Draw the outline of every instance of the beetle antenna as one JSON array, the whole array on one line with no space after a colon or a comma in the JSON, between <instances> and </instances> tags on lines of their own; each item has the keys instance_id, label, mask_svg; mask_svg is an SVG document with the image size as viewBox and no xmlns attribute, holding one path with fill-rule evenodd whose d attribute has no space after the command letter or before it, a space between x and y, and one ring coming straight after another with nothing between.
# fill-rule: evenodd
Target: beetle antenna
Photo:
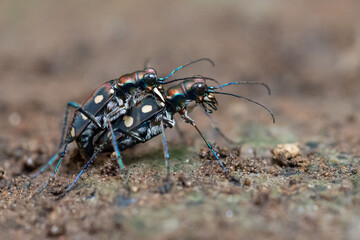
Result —
<instances>
[{"instance_id":1,"label":"beetle antenna","mask_svg":"<svg viewBox=\"0 0 360 240\"><path fill-rule=\"evenodd\" d=\"M220 88L220 83L215 79L207 77L202 77L206 80L209 80L215 82Z\"/></svg>"},{"instance_id":2,"label":"beetle antenna","mask_svg":"<svg viewBox=\"0 0 360 240\"><path fill-rule=\"evenodd\" d=\"M240 82L235 82L227 83L217 87L210 87L210 89L217 89L225 87L231 85L250 84L259 85L260 85L264 86L267 90L269 95L271 95L271 91L269 86L266 84L262 82L246 81L242 81Z\"/></svg>"},{"instance_id":3,"label":"beetle antenna","mask_svg":"<svg viewBox=\"0 0 360 240\"><path fill-rule=\"evenodd\" d=\"M185 81L183 80L193 79L197 77L200 77L204 79L205 80L209 80L215 82L220 88L220 83L215 79L207 77L199 76L196 76L192 77L182 78L174 79L165 83L161 83L163 84L167 84L179 81Z\"/></svg>"},{"instance_id":4,"label":"beetle antenna","mask_svg":"<svg viewBox=\"0 0 360 240\"><path fill-rule=\"evenodd\" d=\"M244 99L248 101L258 105L263 108L267 110L267 111L271 116L273 120L273 123L275 123L275 118L273 112L267 107L260 103L246 97L245 97L238 95L230 93L219 92L211 91L212 92L216 94L220 94L224 95L233 96L239 98Z\"/></svg>"},{"instance_id":5,"label":"beetle antenna","mask_svg":"<svg viewBox=\"0 0 360 240\"><path fill-rule=\"evenodd\" d=\"M181 69L186 67L192 64L202 61L208 61L213 66L215 66L214 62L209 58L200 58L195 60L194 60L187 63L181 66L180 66L172 71L169 75L163 78L159 78L160 81L163 81L167 79L173 75L173 74Z\"/></svg>"},{"instance_id":6,"label":"beetle antenna","mask_svg":"<svg viewBox=\"0 0 360 240\"><path fill-rule=\"evenodd\" d=\"M192 77L188 78L190 77L185 77L187 78L182 78L174 79L170 81L166 82L162 82L161 84L168 84L179 81L183 81L188 79L192 79Z\"/></svg>"}]
</instances>

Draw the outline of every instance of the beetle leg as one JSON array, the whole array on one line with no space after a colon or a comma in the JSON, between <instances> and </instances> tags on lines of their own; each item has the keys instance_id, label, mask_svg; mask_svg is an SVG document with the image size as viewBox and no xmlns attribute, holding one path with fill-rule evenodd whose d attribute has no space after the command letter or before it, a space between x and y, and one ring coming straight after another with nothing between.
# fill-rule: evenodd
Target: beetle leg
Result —
<instances>
[{"instance_id":1,"label":"beetle leg","mask_svg":"<svg viewBox=\"0 0 360 240\"><path fill-rule=\"evenodd\" d=\"M104 116L112 121L116 119L120 116L126 113L126 108L124 107L120 107L116 108L111 111Z\"/></svg>"},{"instance_id":2,"label":"beetle leg","mask_svg":"<svg viewBox=\"0 0 360 240\"><path fill-rule=\"evenodd\" d=\"M36 193L38 194L42 192L48 185L50 182L54 177L61 165L61 163L66 153L68 144L70 143L69 137L66 137L66 138L62 153L58 155L60 156L60 158L54 171L43 187L39 190L39 188ZM71 126L68 130L68 131L66 136L70 136L71 128ZM54 161L55 161L56 157L55 159L51 159Z\"/></svg>"},{"instance_id":3,"label":"beetle leg","mask_svg":"<svg viewBox=\"0 0 360 240\"><path fill-rule=\"evenodd\" d=\"M112 141L113 146L116 154L117 156L117 161L121 170L123 174L125 174L125 170L123 162L121 156L120 151L116 142L116 138L114 133L112 125L109 119L107 119L108 124L108 128L111 133Z\"/></svg>"},{"instance_id":4,"label":"beetle leg","mask_svg":"<svg viewBox=\"0 0 360 240\"><path fill-rule=\"evenodd\" d=\"M105 113L105 118L109 118L111 122L112 121L116 119L120 116L126 113L127 109L129 109L129 107L125 104L123 100L117 97L115 97L107 104L106 115Z\"/></svg>"},{"instance_id":5,"label":"beetle leg","mask_svg":"<svg viewBox=\"0 0 360 240\"><path fill-rule=\"evenodd\" d=\"M128 178L126 174L124 165L121 157L120 152L113 129L112 125L109 119L107 119L108 124L108 128L111 133L112 141L113 146L116 154L117 156L117 161L120 167L125 183L127 189L130 194L130 191Z\"/></svg>"},{"instance_id":6,"label":"beetle leg","mask_svg":"<svg viewBox=\"0 0 360 240\"><path fill-rule=\"evenodd\" d=\"M181 117L185 122L190 124L194 122L193 119L188 116L188 112L187 109L184 109L182 115L181 113Z\"/></svg>"},{"instance_id":7,"label":"beetle leg","mask_svg":"<svg viewBox=\"0 0 360 240\"><path fill-rule=\"evenodd\" d=\"M119 128L117 128L116 131L118 131L125 135L129 137L131 137L138 141L143 143L146 142L146 139L141 137L135 132L129 131L125 131Z\"/></svg>"},{"instance_id":8,"label":"beetle leg","mask_svg":"<svg viewBox=\"0 0 360 240\"><path fill-rule=\"evenodd\" d=\"M241 183L239 182L241 181L237 178L231 175L227 168L226 169L222 162L219 158L217 154L208 140L206 139L197 126L194 121L185 121L194 127L206 144L207 146L211 151L216 158L222 168L227 175L229 179L237 184ZM189 118L187 115L188 119L190 119L192 118Z\"/></svg>"},{"instance_id":9,"label":"beetle leg","mask_svg":"<svg viewBox=\"0 0 360 240\"><path fill-rule=\"evenodd\" d=\"M64 139L67 122L68 118L69 108L72 107L77 109L81 107L81 105L74 102L68 102L65 113L64 122L63 126L62 131L60 142L57 153L38 171L32 175L32 177L36 177L43 172L50 166L51 166L60 155L60 150L64 143Z\"/></svg>"},{"instance_id":10,"label":"beetle leg","mask_svg":"<svg viewBox=\"0 0 360 240\"><path fill-rule=\"evenodd\" d=\"M98 122L94 115L85 110L80 107L81 108L77 108L77 111L81 112L83 114L90 119L90 121L94 123L99 129L104 129L102 125Z\"/></svg>"},{"instance_id":11,"label":"beetle leg","mask_svg":"<svg viewBox=\"0 0 360 240\"><path fill-rule=\"evenodd\" d=\"M38 189L37 193L41 193L48 185L50 183L51 179L53 179L61 165L63 159L66 153L68 144L72 141L70 135L71 137L71 131L72 127L69 127L65 138L65 141L62 152L57 154L52 157L48 163L41 168L39 172L36 173L32 176L36 177L37 176L44 171L51 165L54 163L58 156L60 158L54 171L43 187L39 190ZM97 124L99 124L101 129L101 126L96 120L94 116L86 111L83 110L79 104L73 102L69 102L67 106L66 112L65 115L65 121L64 128L66 128L68 111L69 107L73 107L77 110L86 115L91 121L95 120ZM65 132L63 129L62 138L62 140ZM61 143L59 151L62 145Z\"/></svg>"},{"instance_id":12,"label":"beetle leg","mask_svg":"<svg viewBox=\"0 0 360 240\"><path fill-rule=\"evenodd\" d=\"M94 160L98 153L102 151L104 147L107 142L106 142L102 144L97 148L96 148L92 156L91 157L80 172L77 176L76 178L68 188L61 194L60 198L64 197L71 189L78 180L83 173Z\"/></svg>"},{"instance_id":13,"label":"beetle leg","mask_svg":"<svg viewBox=\"0 0 360 240\"><path fill-rule=\"evenodd\" d=\"M34 178L35 178L47 169L48 167L52 165L59 156L59 153L55 153L57 154L54 154L52 158L44 165L42 166L40 170L39 170L31 176Z\"/></svg>"},{"instance_id":14,"label":"beetle leg","mask_svg":"<svg viewBox=\"0 0 360 240\"><path fill-rule=\"evenodd\" d=\"M166 181L165 185L161 186L160 189L160 193L166 193L170 191L170 160L168 151L168 147L165 134L164 122L162 120L161 122L161 126L163 143L164 151L165 164L167 169Z\"/></svg>"}]
</instances>

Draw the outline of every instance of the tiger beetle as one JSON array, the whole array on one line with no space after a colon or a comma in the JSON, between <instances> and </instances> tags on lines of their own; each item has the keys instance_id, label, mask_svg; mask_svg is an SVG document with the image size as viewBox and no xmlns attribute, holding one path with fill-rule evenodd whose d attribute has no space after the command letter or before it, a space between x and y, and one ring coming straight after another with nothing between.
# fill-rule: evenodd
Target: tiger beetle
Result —
<instances>
[{"instance_id":1,"label":"tiger beetle","mask_svg":"<svg viewBox=\"0 0 360 240\"><path fill-rule=\"evenodd\" d=\"M43 172L59 158L55 170L42 188L38 190L38 194L45 189L57 172L66 153L68 144L75 140L83 156L89 159L83 168L69 187L63 192L62 196L69 192L82 174L94 160L98 153L105 151L114 151L125 181L128 188L128 180L125 173L125 169L120 152L137 144L146 142L156 136L162 134L165 161L167 169L166 184L159 189L162 193L170 190L170 168L168 148L164 129L175 127L174 114L179 113L183 120L194 127L213 154L231 181L239 182L239 180L230 174L221 161L210 143L204 136L195 123L188 115L189 103L194 102L202 107L209 119L213 109L217 111L217 102L214 94L222 94L241 98L254 103L266 109L271 115L275 123L274 116L270 109L259 103L248 98L234 94L216 91L230 85L245 84L259 84L265 86L270 93L270 89L266 84L257 82L234 82L216 86L207 86L206 79L218 83L215 79L199 76L175 79L166 83L165 80L184 67L200 61L208 61L213 64L209 58L201 58L176 68L165 78L158 78L155 69L149 68L129 74L124 75L117 79L111 80L98 87L83 105L72 102L68 103L65 113L65 118L58 152L37 172L33 176L37 176ZM66 132L67 119L70 106L76 109L72 122ZM165 91L163 85L177 81L181 82Z\"/></svg>"}]
</instances>

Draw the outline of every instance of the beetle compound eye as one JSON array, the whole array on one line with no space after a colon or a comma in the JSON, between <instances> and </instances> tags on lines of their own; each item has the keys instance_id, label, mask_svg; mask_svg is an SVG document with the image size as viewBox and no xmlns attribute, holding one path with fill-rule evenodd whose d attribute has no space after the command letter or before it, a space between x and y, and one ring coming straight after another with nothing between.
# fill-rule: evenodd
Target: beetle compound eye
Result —
<instances>
[{"instance_id":1,"label":"beetle compound eye","mask_svg":"<svg viewBox=\"0 0 360 240\"><path fill-rule=\"evenodd\" d=\"M148 73L146 74L145 74L143 78L146 84L149 85L155 85L157 81L157 75L153 73Z\"/></svg>"},{"instance_id":2,"label":"beetle compound eye","mask_svg":"<svg viewBox=\"0 0 360 240\"><path fill-rule=\"evenodd\" d=\"M206 88L207 88L205 84L203 83L195 83L192 88L195 93L200 96L201 95L202 95L206 92Z\"/></svg>"}]
</instances>

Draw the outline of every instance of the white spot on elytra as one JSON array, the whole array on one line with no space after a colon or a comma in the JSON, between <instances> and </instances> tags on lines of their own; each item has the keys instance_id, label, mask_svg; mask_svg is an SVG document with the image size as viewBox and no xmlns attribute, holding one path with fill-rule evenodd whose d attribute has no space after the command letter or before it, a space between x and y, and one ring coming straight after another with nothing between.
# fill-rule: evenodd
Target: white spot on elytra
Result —
<instances>
[{"instance_id":1,"label":"white spot on elytra","mask_svg":"<svg viewBox=\"0 0 360 240\"><path fill-rule=\"evenodd\" d=\"M113 94L114 94L114 89L110 89L110 93Z\"/></svg>"},{"instance_id":2,"label":"white spot on elytra","mask_svg":"<svg viewBox=\"0 0 360 240\"><path fill-rule=\"evenodd\" d=\"M142 110L143 113L147 113L151 111L152 111L152 106L150 105L147 105L143 106L141 110Z\"/></svg>"},{"instance_id":3,"label":"white spot on elytra","mask_svg":"<svg viewBox=\"0 0 360 240\"><path fill-rule=\"evenodd\" d=\"M95 104L97 104L101 102L102 102L103 98L104 99L103 95L99 95L95 97L94 100Z\"/></svg>"},{"instance_id":4,"label":"white spot on elytra","mask_svg":"<svg viewBox=\"0 0 360 240\"><path fill-rule=\"evenodd\" d=\"M125 126L129 128L130 127L133 125L134 119L130 116L124 116L124 118L123 118Z\"/></svg>"}]
</instances>

